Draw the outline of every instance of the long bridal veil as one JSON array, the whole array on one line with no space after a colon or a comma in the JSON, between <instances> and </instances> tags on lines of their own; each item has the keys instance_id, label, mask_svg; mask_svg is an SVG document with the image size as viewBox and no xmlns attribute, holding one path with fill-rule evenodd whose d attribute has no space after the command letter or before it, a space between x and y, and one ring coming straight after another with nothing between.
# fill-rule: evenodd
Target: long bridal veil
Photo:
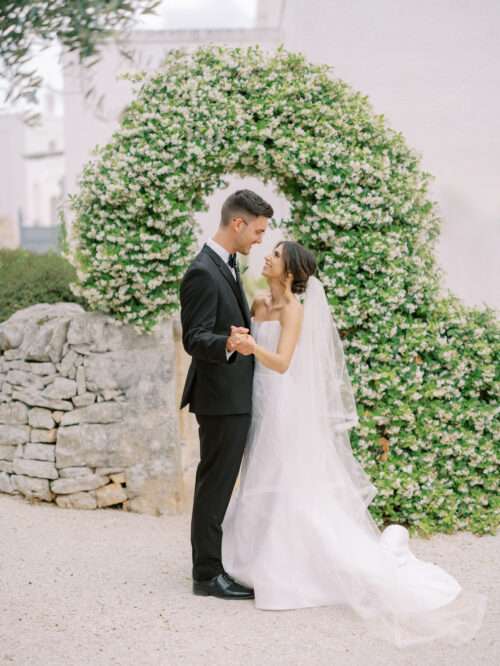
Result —
<instances>
[{"instance_id":1,"label":"long bridal veil","mask_svg":"<svg viewBox=\"0 0 500 666\"><path fill-rule=\"evenodd\" d=\"M304 589L303 599L295 606L319 605L329 600L347 605L361 617L370 633L401 647L441 638L454 645L469 641L480 627L486 610L487 598L485 594L464 590L454 577L435 564L417 559L409 548L409 532L403 525L391 525L380 531L367 508L378 491L353 455L348 433L358 422L355 399L345 360L342 343L332 316L322 283L316 277L310 277L305 294L302 332L291 364L282 391L286 416L279 422L288 424L282 455L288 456L288 486L296 482L295 490L302 489L295 509L298 519L307 514L316 529L303 535L310 559L325 592L309 596L306 578L301 584L301 565L297 565L296 576L297 589ZM280 506L278 499L268 500L269 509ZM293 493L288 496L288 502L295 502ZM293 523L287 528L293 533Z\"/></svg>"}]
</instances>

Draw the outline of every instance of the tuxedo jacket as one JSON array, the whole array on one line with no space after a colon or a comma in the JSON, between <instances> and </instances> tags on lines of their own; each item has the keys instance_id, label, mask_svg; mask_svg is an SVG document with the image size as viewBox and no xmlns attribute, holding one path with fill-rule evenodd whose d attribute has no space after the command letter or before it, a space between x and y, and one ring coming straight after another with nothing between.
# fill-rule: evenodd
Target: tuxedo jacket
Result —
<instances>
[{"instance_id":1,"label":"tuxedo jacket","mask_svg":"<svg viewBox=\"0 0 500 666\"><path fill-rule=\"evenodd\" d=\"M254 355L244 356L235 351L227 360L226 345L231 325L250 328L250 311L240 281L236 281L229 267L219 255L205 244L187 270L182 280L180 288L182 338L184 349L192 358L184 388L180 408L189 404L189 411L202 415L250 414L251 410L254 363Z\"/></svg>"}]
</instances>

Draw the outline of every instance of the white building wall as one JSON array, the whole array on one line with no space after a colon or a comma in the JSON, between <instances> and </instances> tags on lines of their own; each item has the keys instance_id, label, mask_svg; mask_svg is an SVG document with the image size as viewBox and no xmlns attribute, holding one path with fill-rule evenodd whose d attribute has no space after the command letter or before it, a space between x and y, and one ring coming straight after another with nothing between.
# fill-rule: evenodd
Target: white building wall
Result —
<instances>
[{"instance_id":1,"label":"white building wall","mask_svg":"<svg viewBox=\"0 0 500 666\"><path fill-rule=\"evenodd\" d=\"M56 215L56 202L60 203L64 193L65 166L64 145L64 126L62 117L51 115L44 115L42 125L35 127L25 127L25 145L24 152L26 187L26 203L23 217L25 226L37 226L46 227L56 225L59 221Z\"/></svg>"},{"instance_id":2,"label":"white building wall","mask_svg":"<svg viewBox=\"0 0 500 666\"><path fill-rule=\"evenodd\" d=\"M44 117L42 125L33 127L26 125L18 114L0 115L0 247L16 248L20 245L19 220L21 216L23 226L51 226L59 223L56 214L56 202L61 200L64 192L64 129L61 117Z\"/></svg>"},{"instance_id":3,"label":"white building wall","mask_svg":"<svg viewBox=\"0 0 500 666\"><path fill-rule=\"evenodd\" d=\"M56 203L61 200L63 191L64 171L64 154L57 154L40 158L26 159L26 185L27 193L26 212L24 222L26 226L38 226L47 227L60 223L55 214Z\"/></svg>"},{"instance_id":4,"label":"white building wall","mask_svg":"<svg viewBox=\"0 0 500 666\"><path fill-rule=\"evenodd\" d=\"M19 244L18 214L20 210L24 209L26 200L25 175L25 167L23 158L24 146L24 128L20 116L12 114L0 115L0 247L9 248L16 248Z\"/></svg>"},{"instance_id":5,"label":"white building wall","mask_svg":"<svg viewBox=\"0 0 500 666\"><path fill-rule=\"evenodd\" d=\"M118 125L120 113L132 99L130 82L117 79L121 73L138 69L151 70L157 68L168 50L181 47L193 49L203 44L211 43L241 46L259 43L264 47L275 48L282 36L279 30L264 28L253 30L211 30L135 31L127 45L135 54L135 67L120 54L116 45L110 44L106 49L101 62L94 68L94 72L86 72L82 68L71 66L72 56L65 56L64 84L65 96L65 115L64 120L67 161L66 175L68 192L75 192L81 170L90 157L92 149L107 142ZM94 88L90 101L85 99L85 91ZM102 96L102 102L97 108L97 102Z\"/></svg>"}]
</instances>

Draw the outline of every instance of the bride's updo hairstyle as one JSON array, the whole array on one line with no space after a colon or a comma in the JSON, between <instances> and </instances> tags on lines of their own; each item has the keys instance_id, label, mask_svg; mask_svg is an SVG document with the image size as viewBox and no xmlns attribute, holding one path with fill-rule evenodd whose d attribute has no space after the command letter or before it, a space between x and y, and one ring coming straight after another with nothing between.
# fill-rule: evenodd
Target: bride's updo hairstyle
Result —
<instances>
[{"instance_id":1,"label":"bride's updo hairstyle","mask_svg":"<svg viewBox=\"0 0 500 666\"><path fill-rule=\"evenodd\" d=\"M275 247L282 247L282 256L285 274L291 273L293 277L291 288L292 293L301 294L305 291L309 277L315 274L317 268L316 261L313 254L306 248L298 243L293 241L281 241Z\"/></svg>"}]
</instances>

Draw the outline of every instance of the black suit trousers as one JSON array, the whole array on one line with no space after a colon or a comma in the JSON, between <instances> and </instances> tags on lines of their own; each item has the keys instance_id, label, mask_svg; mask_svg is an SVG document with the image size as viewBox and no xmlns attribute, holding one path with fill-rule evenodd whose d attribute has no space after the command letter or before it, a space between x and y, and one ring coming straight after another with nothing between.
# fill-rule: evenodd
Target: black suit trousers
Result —
<instances>
[{"instance_id":1,"label":"black suit trousers","mask_svg":"<svg viewBox=\"0 0 500 666\"><path fill-rule=\"evenodd\" d=\"M207 580L221 573L223 569L221 550L222 542L222 524L239 471L251 419L251 414L217 415L196 415L199 426L200 450L200 461L197 468L191 526L191 538L193 565L192 573L195 580Z\"/></svg>"}]
</instances>

